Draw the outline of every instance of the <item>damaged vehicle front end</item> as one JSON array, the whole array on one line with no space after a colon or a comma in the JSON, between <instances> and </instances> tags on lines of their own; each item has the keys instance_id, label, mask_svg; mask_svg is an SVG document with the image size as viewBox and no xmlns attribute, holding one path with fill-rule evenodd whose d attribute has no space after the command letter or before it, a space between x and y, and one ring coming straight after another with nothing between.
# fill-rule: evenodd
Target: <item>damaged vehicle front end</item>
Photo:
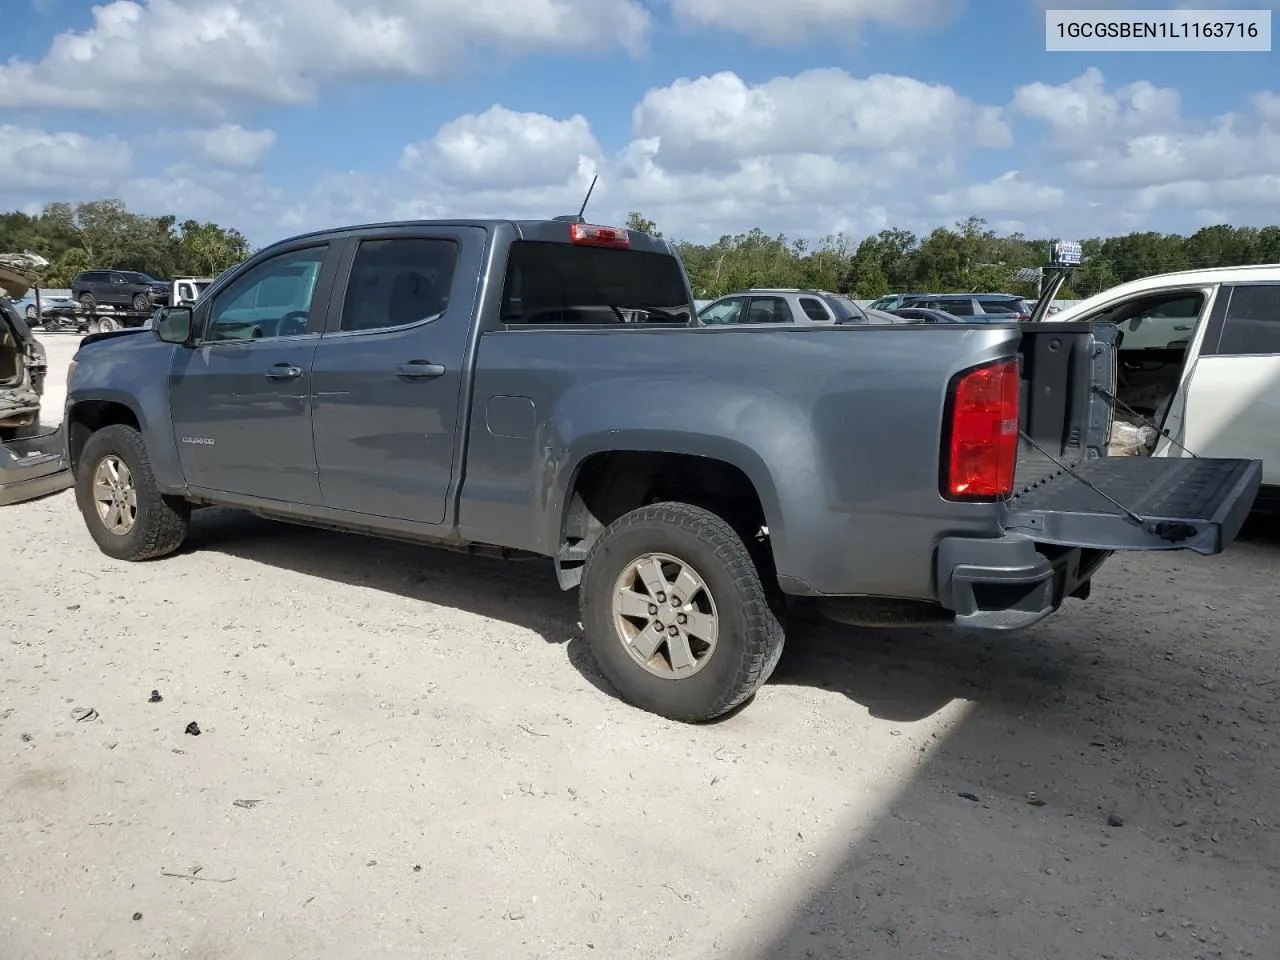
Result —
<instances>
[{"instance_id":1,"label":"damaged vehicle front end","mask_svg":"<svg viewBox=\"0 0 1280 960\"><path fill-rule=\"evenodd\" d=\"M0 327L0 505L31 499L66 488L71 480L61 449L60 430L41 431L40 411L47 368L47 353L13 303L24 296L29 285L25 277L6 263L0 264Z\"/></svg>"}]
</instances>

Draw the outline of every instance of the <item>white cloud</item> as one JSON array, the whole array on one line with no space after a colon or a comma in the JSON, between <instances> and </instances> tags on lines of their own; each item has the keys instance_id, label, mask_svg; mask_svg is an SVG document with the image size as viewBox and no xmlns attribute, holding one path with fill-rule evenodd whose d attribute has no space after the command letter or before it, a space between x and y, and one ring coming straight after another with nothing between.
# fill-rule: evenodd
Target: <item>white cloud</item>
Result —
<instances>
[{"instance_id":1,"label":"white cloud","mask_svg":"<svg viewBox=\"0 0 1280 960\"><path fill-rule=\"evenodd\" d=\"M598 162L602 153L586 118L578 114L563 120L532 112L518 113L496 104L482 114L469 114L444 124L432 139L406 146L401 161L402 168L437 180L442 184L476 190L517 190L567 182Z\"/></svg>"},{"instance_id":2,"label":"white cloud","mask_svg":"<svg viewBox=\"0 0 1280 960\"><path fill-rule=\"evenodd\" d=\"M1157 218L1166 223L1175 218L1255 223L1280 217L1273 158L1280 152L1280 97L1269 90L1253 94L1243 110L1206 120L1183 117L1178 92L1142 81L1109 89L1100 71L1091 68L1069 82L1056 86L1037 83L1021 87L1015 92L1012 111L1047 125L1050 156L1064 162L1071 196L1087 196L1101 202L1104 215L1130 227Z\"/></svg>"},{"instance_id":3,"label":"white cloud","mask_svg":"<svg viewBox=\"0 0 1280 960\"><path fill-rule=\"evenodd\" d=\"M485 57L568 50L599 53L620 47L635 54L644 48L650 18L639 0L276 0L117 0L93 8L94 25L88 31L60 33L39 62L14 58L0 67L0 102L11 108L71 107L103 111L174 108L219 114L236 101L263 101L292 104L312 101L325 83L340 80L442 78L474 63L478 52Z\"/></svg>"},{"instance_id":4,"label":"white cloud","mask_svg":"<svg viewBox=\"0 0 1280 960\"><path fill-rule=\"evenodd\" d=\"M133 165L133 156L128 144L114 137L95 139L73 132L49 132L6 124L0 126L0 195L19 196L33 192L112 183L129 174Z\"/></svg>"},{"instance_id":5,"label":"white cloud","mask_svg":"<svg viewBox=\"0 0 1280 960\"><path fill-rule=\"evenodd\" d=\"M222 166L241 168L251 168L258 165L276 142L277 136L273 130L248 130L237 124L224 124L214 128L190 130L185 132L185 138L204 159Z\"/></svg>"},{"instance_id":6,"label":"white cloud","mask_svg":"<svg viewBox=\"0 0 1280 960\"><path fill-rule=\"evenodd\" d=\"M1179 120L1181 102L1177 90L1158 87L1146 81L1139 81L1108 91L1101 71L1091 66L1082 74L1065 83L1057 85L1036 82L1016 88L1012 105L1012 111L1050 126L1055 146L1069 150L1080 150L1096 144L1165 128Z\"/></svg>"},{"instance_id":7,"label":"white cloud","mask_svg":"<svg viewBox=\"0 0 1280 960\"><path fill-rule=\"evenodd\" d=\"M957 139L976 147L1010 146L1011 134L998 108L979 106L943 84L928 84L908 77L880 74L858 79L839 69L820 69L751 86L733 72L676 81L667 87L650 90L633 112L633 130L638 138L657 138L659 160L672 169L724 166L743 158L808 153L838 154L853 151L887 151L905 148L915 155L926 132L934 143Z\"/></svg>"},{"instance_id":8,"label":"white cloud","mask_svg":"<svg viewBox=\"0 0 1280 960\"><path fill-rule=\"evenodd\" d=\"M1280 219L1280 187L1270 161L1280 149L1280 95L1258 92L1235 113L1206 122L1183 118L1176 92L1141 82L1110 89L1096 70L1056 87L1034 84L1019 88L1006 110L971 101L948 87L895 76L852 77L840 70L817 70L752 85L733 73L683 79L647 92L632 113L633 137L621 150L604 150L585 115L519 112L500 105L455 118L394 154L365 156L362 171L332 171L312 184L270 179L257 167L275 134L232 124L133 139L138 157L163 156L143 146L183 140L191 148L188 162L134 176L129 143L5 127L0 138L0 191L12 205L117 195L139 211L217 220L263 243L314 228L373 221L445 217L548 217L576 211L593 174L602 174L587 215L601 222L618 222L633 208L656 221L666 235L703 241L753 228L811 238L843 230L857 239L892 224L921 232L974 214L1000 229L1023 229L1035 235L1090 236L1133 229L1191 229L1207 218L1244 223ZM1047 151L1020 140L1012 170L1010 114L1043 128Z\"/></svg>"},{"instance_id":9,"label":"white cloud","mask_svg":"<svg viewBox=\"0 0 1280 960\"><path fill-rule=\"evenodd\" d=\"M1252 102L1255 109L1265 120L1280 124L1280 94L1269 91L1262 91L1254 95Z\"/></svg>"},{"instance_id":10,"label":"white cloud","mask_svg":"<svg viewBox=\"0 0 1280 960\"><path fill-rule=\"evenodd\" d=\"M1270 172L1275 168L1275 157L1280 154L1280 130L1267 127L1243 129L1234 117L1221 118L1211 129L1199 132L1172 132L1131 138L1114 148L1102 151L1096 156L1074 163L1071 168L1080 180L1094 185L1131 188L1191 181L1228 181Z\"/></svg>"},{"instance_id":11,"label":"white cloud","mask_svg":"<svg viewBox=\"0 0 1280 960\"><path fill-rule=\"evenodd\" d=\"M1013 169L992 180L936 194L931 199L934 208L940 212L953 217L976 215L989 220L1000 216L1015 215L1019 216L1038 215L1059 209L1066 203L1066 192L1063 188L1022 179L1019 172Z\"/></svg>"},{"instance_id":12,"label":"white cloud","mask_svg":"<svg viewBox=\"0 0 1280 960\"><path fill-rule=\"evenodd\" d=\"M1133 206L1137 211L1148 212L1170 207L1204 213L1202 221L1215 223L1230 222L1243 211L1270 210L1280 214L1280 175L1268 174L1213 180L1185 180L1143 188L1135 196Z\"/></svg>"},{"instance_id":13,"label":"white cloud","mask_svg":"<svg viewBox=\"0 0 1280 960\"><path fill-rule=\"evenodd\" d=\"M794 235L812 236L843 230L856 234L882 229L890 221L931 226L938 214L928 207L928 196L955 189L959 156L974 147L1008 145L1011 135L997 108L975 104L949 88L894 76L854 78L839 70L823 70L752 86L731 73L680 81L649 92L633 113L634 140L612 155L602 150L586 118L513 111L500 105L444 123L431 137L405 146L395 173L351 172L326 177L264 231L272 238L297 229L373 220L443 217L547 217L576 210L593 174L603 174L589 208L594 218L615 222L635 208L656 219L668 235L702 238L740 232L756 225ZM1043 206L1044 198L1019 182L1000 199L999 212L1013 211L1019 197ZM160 184L152 183L148 195L159 198ZM937 141L960 145L939 150Z\"/></svg>"},{"instance_id":14,"label":"white cloud","mask_svg":"<svg viewBox=\"0 0 1280 960\"><path fill-rule=\"evenodd\" d=\"M1054 87L1038 83L1020 87L1015 93L1013 109L1049 126L1049 147L1069 158L1067 169L1078 183L1094 187L1137 189L1165 184L1231 181L1272 172L1273 158L1280 150L1280 97L1266 90L1252 96L1249 111L1224 115L1207 122L1184 119L1177 91L1141 81L1108 90L1101 72L1092 68L1069 82Z\"/></svg>"},{"instance_id":15,"label":"white cloud","mask_svg":"<svg viewBox=\"0 0 1280 960\"><path fill-rule=\"evenodd\" d=\"M677 21L687 26L704 28L711 27L743 33L758 42L791 44L817 34L827 37L851 34L864 24L875 23L895 28L919 30L935 28L948 24L964 5L964 0L782 0L669 0L671 10Z\"/></svg>"}]
</instances>

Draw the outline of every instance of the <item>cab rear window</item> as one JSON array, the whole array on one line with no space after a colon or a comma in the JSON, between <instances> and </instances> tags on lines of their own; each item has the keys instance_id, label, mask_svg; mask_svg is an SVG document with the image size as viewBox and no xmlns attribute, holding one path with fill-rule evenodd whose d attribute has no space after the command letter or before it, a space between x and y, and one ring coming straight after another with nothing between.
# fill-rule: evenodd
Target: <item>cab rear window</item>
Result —
<instances>
[{"instance_id":1,"label":"cab rear window","mask_svg":"<svg viewBox=\"0 0 1280 960\"><path fill-rule=\"evenodd\" d=\"M504 287L501 318L507 325L536 325L687 324L691 318L692 305L687 283L679 262L673 255L544 241L517 241L511 245Z\"/></svg>"}]
</instances>

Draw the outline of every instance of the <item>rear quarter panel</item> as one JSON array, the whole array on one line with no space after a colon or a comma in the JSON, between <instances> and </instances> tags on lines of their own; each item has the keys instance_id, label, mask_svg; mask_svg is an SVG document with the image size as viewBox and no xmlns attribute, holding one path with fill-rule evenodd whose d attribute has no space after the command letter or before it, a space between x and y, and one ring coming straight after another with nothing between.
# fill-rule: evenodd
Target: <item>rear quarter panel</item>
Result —
<instances>
[{"instance_id":1,"label":"rear quarter panel","mask_svg":"<svg viewBox=\"0 0 1280 960\"><path fill-rule=\"evenodd\" d=\"M459 506L459 526L465 538L555 554L561 541L565 506L580 466L593 454L608 451L667 451L719 458L739 468L752 482L764 507L781 582L793 593L846 595L859 593L924 598L933 597L933 546L944 535L996 536L998 510L993 505L948 503L939 496L940 440L946 387L953 374L975 364L1015 355L1020 334L1015 326L844 326L781 328L704 327L700 328L494 331L480 335L466 468Z\"/></svg>"}]
</instances>

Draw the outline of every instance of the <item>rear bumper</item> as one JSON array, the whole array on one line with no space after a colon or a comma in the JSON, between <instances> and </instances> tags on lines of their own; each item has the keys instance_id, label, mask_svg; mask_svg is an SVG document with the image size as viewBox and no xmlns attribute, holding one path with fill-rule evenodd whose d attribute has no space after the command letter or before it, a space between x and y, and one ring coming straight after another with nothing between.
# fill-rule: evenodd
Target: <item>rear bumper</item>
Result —
<instances>
[{"instance_id":1,"label":"rear bumper","mask_svg":"<svg viewBox=\"0 0 1280 960\"><path fill-rule=\"evenodd\" d=\"M1091 578L1111 552L1077 547L1039 547L1029 538L1013 535L992 539L946 538L940 542L935 556L939 603L954 614L956 626L979 629L1014 630L1027 627L1054 613L1068 596L1087 596Z\"/></svg>"},{"instance_id":2,"label":"rear bumper","mask_svg":"<svg viewBox=\"0 0 1280 960\"><path fill-rule=\"evenodd\" d=\"M34 499L64 490L72 485L73 479L63 452L63 430L22 440L14 440L0 445L0 505L7 505Z\"/></svg>"}]
</instances>

